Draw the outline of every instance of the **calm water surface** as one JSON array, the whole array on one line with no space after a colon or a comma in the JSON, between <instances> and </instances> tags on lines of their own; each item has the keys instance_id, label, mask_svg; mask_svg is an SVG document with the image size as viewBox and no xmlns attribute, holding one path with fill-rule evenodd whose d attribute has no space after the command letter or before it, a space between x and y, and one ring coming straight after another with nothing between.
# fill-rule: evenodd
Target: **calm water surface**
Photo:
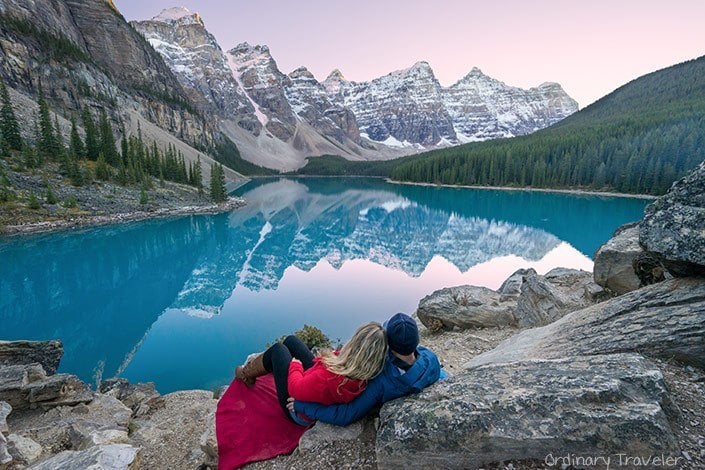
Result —
<instances>
[{"instance_id":1,"label":"calm water surface","mask_svg":"<svg viewBox=\"0 0 705 470\"><path fill-rule=\"evenodd\" d=\"M543 274L557 265L592 270L591 256L620 224L640 219L647 200L518 191L477 190L394 185L371 179L260 179L238 190L249 205L228 214L151 221L17 239L0 239L0 339L62 339L66 351L59 371L73 373L90 382L118 375L133 381L154 381L161 393L188 388L211 388L230 382L233 367L254 351L307 323L316 325L332 338L347 339L359 324L372 320L382 321L397 311L412 313L422 297L441 287L468 283L496 288L516 269L531 266Z\"/></svg>"}]
</instances>

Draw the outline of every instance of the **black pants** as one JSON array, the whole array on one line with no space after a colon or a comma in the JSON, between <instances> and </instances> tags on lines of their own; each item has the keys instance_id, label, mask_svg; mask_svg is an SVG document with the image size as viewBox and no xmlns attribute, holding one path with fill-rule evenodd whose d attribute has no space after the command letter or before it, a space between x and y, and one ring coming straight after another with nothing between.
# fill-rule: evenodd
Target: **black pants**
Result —
<instances>
[{"instance_id":1,"label":"black pants","mask_svg":"<svg viewBox=\"0 0 705 470\"><path fill-rule=\"evenodd\" d=\"M289 397L288 386L288 377L289 365L293 358L298 359L302 363L304 370L310 368L313 364L314 357L312 353L304 343L297 336L290 335L281 343L276 343L265 351L263 355L263 363L266 370L273 373L278 400L287 418L291 419L287 406L287 401Z\"/></svg>"}]
</instances>

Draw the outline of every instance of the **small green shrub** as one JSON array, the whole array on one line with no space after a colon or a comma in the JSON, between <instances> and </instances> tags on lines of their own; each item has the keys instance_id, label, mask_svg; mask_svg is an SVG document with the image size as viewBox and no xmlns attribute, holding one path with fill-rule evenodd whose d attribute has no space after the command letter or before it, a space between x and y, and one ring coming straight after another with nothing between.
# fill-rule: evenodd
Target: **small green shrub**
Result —
<instances>
[{"instance_id":1,"label":"small green shrub","mask_svg":"<svg viewBox=\"0 0 705 470\"><path fill-rule=\"evenodd\" d=\"M33 210L37 210L41 208L41 205L37 197L34 193L35 192L31 192L29 198L28 203L28 207Z\"/></svg>"}]
</instances>

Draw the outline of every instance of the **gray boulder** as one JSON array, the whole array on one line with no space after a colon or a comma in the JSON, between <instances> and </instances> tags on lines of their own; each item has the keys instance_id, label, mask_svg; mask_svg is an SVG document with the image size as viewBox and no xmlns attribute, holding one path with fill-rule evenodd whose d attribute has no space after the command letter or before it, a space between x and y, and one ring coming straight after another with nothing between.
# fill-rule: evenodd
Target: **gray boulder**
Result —
<instances>
[{"instance_id":1,"label":"gray boulder","mask_svg":"<svg viewBox=\"0 0 705 470\"><path fill-rule=\"evenodd\" d=\"M298 447L298 452L306 452L313 451L321 446L338 443L344 441L353 441L358 440L364 431L364 426L363 419L344 427L332 425L320 422L304 433L300 439Z\"/></svg>"},{"instance_id":2,"label":"gray boulder","mask_svg":"<svg viewBox=\"0 0 705 470\"><path fill-rule=\"evenodd\" d=\"M4 434L0 432L0 466L7 464L13 460L13 458L8 451L8 445L7 440Z\"/></svg>"},{"instance_id":3,"label":"gray boulder","mask_svg":"<svg viewBox=\"0 0 705 470\"><path fill-rule=\"evenodd\" d=\"M35 470L71 470L80 469L103 470L122 470L135 469L139 468L139 449L127 444L112 444L96 446L82 451L63 451L45 460L28 468Z\"/></svg>"},{"instance_id":4,"label":"gray boulder","mask_svg":"<svg viewBox=\"0 0 705 470\"><path fill-rule=\"evenodd\" d=\"M61 341L56 340L52 341L0 341L0 366L11 365L23 365L35 363L40 363L48 376L56 373L63 353L63 347Z\"/></svg>"},{"instance_id":5,"label":"gray boulder","mask_svg":"<svg viewBox=\"0 0 705 470\"><path fill-rule=\"evenodd\" d=\"M78 449L86 445L93 440L99 440L98 432L112 430L126 432L132 411L115 398L99 394L95 394L94 398L90 403L73 406L64 406L53 408L45 412L39 409L31 410L26 410L18 414L13 413L10 424L13 432L22 436L31 438L39 444L49 453L54 453L68 449Z\"/></svg>"},{"instance_id":6,"label":"gray boulder","mask_svg":"<svg viewBox=\"0 0 705 470\"><path fill-rule=\"evenodd\" d=\"M590 456L623 453L632 455L649 454L680 455L678 444L667 418L679 415L672 402L659 369L637 354L615 354L485 365L439 382L418 394L384 404L380 414L381 426L377 434L376 453L378 466L382 469L411 468L476 468L493 463L510 460L544 460L548 454Z\"/></svg>"},{"instance_id":7,"label":"gray boulder","mask_svg":"<svg viewBox=\"0 0 705 470\"><path fill-rule=\"evenodd\" d=\"M439 290L421 299L416 313L420 321L431 331L439 331L443 329L452 329L456 327L462 329L507 326L515 323L513 312L516 301L512 299L507 300L503 299L501 294L488 288L475 286L458 286Z\"/></svg>"},{"instance_id":8,"label":"gray boulder","mask_svg":"<svg viewBox=\"0 0 705 470\"><path fill-rule=\"evenodd\" d=\"M634 270L633 264L636 258L643 250L639 243L639 231L638 224L628 224L617 229L611 239L598 248L594 256L594 266L593 270L594 280L597 284L617 295L625 294L639 288L641 283Z\"/></svg>"},{"instance_id":9,"label":"gray boulder","mask_svg":"<svg viewBox=\"0 0 705 470\"><path fill-rule=\"evenodd\" d=\"M146 415L134 420L137 428L130 436L132 443L142 447L141 464L146 468L197 468L207 460L201 445L204 432L211 425L217 404L212 392L200 390L174 392L163 396L163 407L153 409Z\"/></svg>"},{"instance_id":10,"label":"gray boulder","mask_svg":"<svg viewBox=\"0 0 705 470\"><path fill-rule=\"evenodd\" d=\"M7 439L8 441L8 450L14 463L25 466L35 462L41 456L43 449L40 445L33 440L16 434L10 434Z\"/></svg>"},{"instance_id":11,"label":"gray boulder","mask_svg":"<svg viewBox=\"0 0 705 470\"><path fill-rule=\"evenodd\" d=\"M701 275L705 273L705 161L700 166L683 178L675 183L667 193L646 208L644 218L640 225L639 236L640 243L648 251L657 255L668 271L675 276L686 276Z\"/></svg>"},{"instance_id":12,"label":"gray boulder","mask_svg":"<svg viewBox=\"0 0 705 470\"><path fill-rule=\"evenodd\" d=\"M5 433L9 432L9 430L6 419L12 411L12 408L10 404L4 401L0 401L0 433Z\"/></svg>"},{"instance_id":13,"label":"gray boulder","mask_svg":"<svg viewBox=\"0 0 705 470\"><path fill-rule=\"evenodd\" d=\"M4 366L0 368L0 399L9 403L14 409L19 410L40 406L47 408L58 406L72 405L88 402L92 399L92 393L87 385L75 376L68 374L58 374L47 377L42 366L38 363L33 364Z\"/></svg>"},{"instance_id":14,"label":"gray boulder","mask_svg":"<svg viewBox=\"0 0 705 470\"><path fill-rule=\"evenodd\" d=\"M438 290L420 300L416 314L421 322L431 331L474 328L501 327L511 325L517 325L524 328L544 325L557 319L569 312L594 304L605 291L593 281L592 274L584 271L561 268L556 268L543 276L539 275L532 269L518 270L505 281L498 291L476 286L459 286Z\"/></svg>"},{"instance_id":15,"label":"gray boulder","mask_svg":"<svg viewBox=\"0 0 705 470\"><path fill-rule=\"evenodd\" d=\"M594 281L591 273L585 271L562 268L555 268L543 276L535 274L526 276L519 295L515 315L518 326L522 328L528 328L545 325L558 319L567 313L595 304L602 290Z\"/></svg>"},{"instance_id":16,"label":"gray boulder","mask_svg":"<svg viewBox=\"0 0 705 470\"><path fill-rule=\"evenodd\" d=\"M520 269L514 272L510 277L506 279L497 291L499 293L503 296L510 297L518 297L521 292L521 288L527 276L537 275L536 271L532 268Z\"/></svg>"},{"instance_id":17,"label":"gray boulder","mask_svg":"<svg viewBox=\"0 0 705 470\"><path fill-rule=\"evenodd\" d=\"M204 455L203 466L210 469L217 469L218 465L218 448L215 424L215 410L206 418L206 428L200 439L200 448Z\"/></svg>"},{"instance_id":18,"label":"gray boulder","mask_svg":"<svg viewBox=\"0 0 705 470\"><path fill-rule=\"evenodd\" d=\"M645 355L668 359L672 358L705 369L705 278L676 278L652 285L569 314L549 325L524 331L502 342L494 350L481 354L470 361L465 367L474 367L490 363L500 363L531 359L553 359L573 355L605 354L619 352L636 351Z\"/></svg>"},{"instance_id":19,"label":"gray boulder","mask_svg":"<svg viewBox=\"0 0 705 470\"><path fill-rule=\"evenodd\" d=\"M163 406L163 401L160 394L156 390L153 382L132 384L123 378L114 378L102 382L99 388L100 392L106 395L115 397L128 407L133 410L135 417L143 416L153 409Z\"/></svg>"}]
</instances>

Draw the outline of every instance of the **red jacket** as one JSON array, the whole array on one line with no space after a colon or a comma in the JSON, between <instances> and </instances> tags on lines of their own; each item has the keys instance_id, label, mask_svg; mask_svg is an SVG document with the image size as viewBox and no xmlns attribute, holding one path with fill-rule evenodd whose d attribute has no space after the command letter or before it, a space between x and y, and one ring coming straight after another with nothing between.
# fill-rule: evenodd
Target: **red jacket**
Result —
<instances>
[{"instance_id":1,"label":"red jacket","mask_svg":"<svg viewBox=\"0 0 705 470\"><path fill-rule=\"evenodd\" d=\"M349 403L365 389L366 381L347 378L329 371L319 358L315 358L313 366L305 370L300 362L292 361L289 366L288 381L288 394L296 400L320 403L326 405L338 403Z\"/></svg>"}]
</instances>

